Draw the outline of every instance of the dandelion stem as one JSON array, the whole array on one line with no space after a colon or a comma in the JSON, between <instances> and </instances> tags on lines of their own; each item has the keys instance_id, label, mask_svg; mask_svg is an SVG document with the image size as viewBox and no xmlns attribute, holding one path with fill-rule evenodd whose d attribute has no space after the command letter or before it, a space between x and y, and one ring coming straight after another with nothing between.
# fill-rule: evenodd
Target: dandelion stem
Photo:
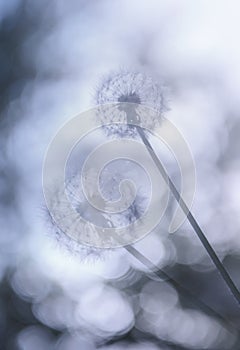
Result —
<instances>
[{"instance_id":1,"label":"dandelion stem","mask_svg":"<svg viewBox=\"0 0 240 350\"><path fill-rule=\"evenodd\" d=\"M219 259L216 253L209 242L196 220L174 184L167 173L162 163L156 154L152 146L146 136L144 131L140 126L136 126L138 133L147 149L151 157L156 165L164 180L169 187L170 190L182 209L186 216L190 224L200 240L207 252L209 256L219 272L235 299L240 305L240 293L238 289L227 271L224 266Z\"/></svg>"}]
</instances>

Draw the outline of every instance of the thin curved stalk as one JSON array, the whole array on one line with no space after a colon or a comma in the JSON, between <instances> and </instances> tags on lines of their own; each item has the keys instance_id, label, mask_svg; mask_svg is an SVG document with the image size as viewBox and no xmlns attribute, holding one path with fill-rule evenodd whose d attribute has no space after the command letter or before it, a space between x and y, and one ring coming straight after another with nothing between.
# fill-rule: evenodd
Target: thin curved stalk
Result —
<instances>
[{"instance_id":1,"label":"thin curved stalk","mask_svg":"<svg viewBox=\"0 0 240 350\"><path fill-rule=\"evenodd\" d=\"M234 282L222 263L211 245L197 222L193 215L178 191L176 187L170 178L165 169L162 163L156 154L152 146L146 136L144 130L140 127L136 125L136 128L140 137L147 149L151 157L158 169L161 175L168 186L173 195L179 204L181 208L185 214L191 226L197 235L212 261L216 267L237 302L240 304L240 293Z\"/></svg>"}]
</instances>

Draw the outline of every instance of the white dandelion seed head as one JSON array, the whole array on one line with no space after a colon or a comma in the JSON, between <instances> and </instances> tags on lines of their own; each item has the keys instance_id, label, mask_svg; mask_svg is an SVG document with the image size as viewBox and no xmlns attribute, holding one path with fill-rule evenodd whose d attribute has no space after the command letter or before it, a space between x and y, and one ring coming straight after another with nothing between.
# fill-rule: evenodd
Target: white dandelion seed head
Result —
<instances>
[{"instance_id":1,"label":"white dandelion seed head","mask_svg":"<svg viewBox=\"0 0 240 350\"><path fill-rule=\"evenodd\" d=\"M99 116L107 133L120 136L136 136L136 128L131 124L139 124L140 126L149 130L153 130L160 125L162 115L167 109L167 105L165 97L165 86L158 84L150 77L140 72L132 72L124 70L111 74L105 78L103 80L96 91L95 102L99 107ZM111 124L112 123L119 123L119 125ZM142 108L146 106L146 111ZM141 104L141 108L137 107Z\"/></svg>"},{"instance_id":2,"label":"white dandelion seed head","mask_svg":"<svg viewBox=\"0 0 240 350\"><path fill-rule=\"evenodd\" d=\"M56 188L51 190L54 205L52 208L54 212L54 217L59 216L64 222L64 227L70 230L78 224L79 239L75 239L71 237L58 226L47 207L44 207L45 226L48 237L53 241L57 243L57 248L64 252L79 258L83 261L103 260L108 256L111 249L98 248L81 242L94 241L101 239L98 235L95 225L102 227L123 227L128 225L139 219L143 215L146 205L147 197L142 193L138 194L132 204L125 210L121 212L113 214L105 213L100 213L93 208L85 197L81 184L81 174L76 174L67 180L65 189L69 201L74 209L87 223L74 222L65 201L65 196ZM121 174L113 174L107 173L104 175L108 178L104 182L103 195L107 195L110 201L114 200L116 187L122 180ZM93 174L95 180L95 174Z\"/></svg>"}]
</instances>

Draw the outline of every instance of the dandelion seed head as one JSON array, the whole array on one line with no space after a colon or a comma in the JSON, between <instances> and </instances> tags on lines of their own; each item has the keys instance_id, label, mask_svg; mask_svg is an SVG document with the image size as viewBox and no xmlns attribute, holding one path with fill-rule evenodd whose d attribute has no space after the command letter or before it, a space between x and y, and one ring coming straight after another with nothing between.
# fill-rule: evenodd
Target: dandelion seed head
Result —
<instances>
[{"instance_id":1,"label":"dandelion seed head","mask_svg":"<svg viewBox=\"0 0 240 350\"><path fill-rule=\"evenodd\" d=\"M125 70L111 74L104 79L96 91L95 102L99 107L99 116L108 135L113 134L121 137L126 136L136 137L136 128L129 124L137 124L144 128L153 130L160 124L163 113L167 110L167 106L164 95L165 89L162 84L157 84L151 77L139 72L130 72ZM146 107L146 111L144 108L139 108L139 106ZM110 123L119 123L118 125Z\"/></svg>"},{"instance_id":2,"label":"dandelion seed head","mask_svg":"<svg viewBox=\"0 0 240 350\"><path fill-rule=\"evenodd\" d=\"M51 212L44 205L44 221L47 235L57 248L58 248L64 253L70 256L74 256L78 258L82 261L89 261L104 260L112 250L108 248L99 248L92 245L83 243L88 241L93 242L99 239L97 232L94 228L94 225L102 227L124 227L133 223L141 217L145 210L147 199L143 193L139 193L131 205L125 210L116 214L108 213L102 213L93 208L84 195L81 185L81 174L76 174L66 181L65 191L71 204L75 211L79 214L79 218L83 218L87 222L83 223L74 221L65 201L65 197L56 187L52 192L52 196L54 204L53 208L54 214L54 219ZM107 195L110 201L114 200L116 187L115 181L119 184L122 178L120 174L107 174L108 179L105 183L105 187L103 190L103 194ZM55 219L57 217L64 221L64 227L71 231L78 225L78 239L75 239L58 226Z\"/></svg>"}]
</instances>

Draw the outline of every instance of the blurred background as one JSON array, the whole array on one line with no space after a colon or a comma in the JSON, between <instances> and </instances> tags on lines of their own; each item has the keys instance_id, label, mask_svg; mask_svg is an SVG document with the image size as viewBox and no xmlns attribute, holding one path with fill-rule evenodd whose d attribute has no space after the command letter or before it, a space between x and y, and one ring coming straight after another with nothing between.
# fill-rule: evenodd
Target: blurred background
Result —
<instances>
[{"instance_id":1,"label":"blurred background","mask_svg":"<svg viewBox=\"0 0 240 350\"><path fill-rule=\"evenodd\" d=\"M0 144L1 148L0 167L0 228L0 350L58 349L63 350L103 350L210 349L239 349L240 308L227 288L198 240L186 222L174 235L167 232L167 223L174 207L172 202L159 228L135 245L138 250L222 316L227 322L222 321L183 295L166 280L150 274L149 270L124 249L105 252L93 251L89 254L85 249L58 236L44 213L41 182L44 154L54 134L69 118L94 106L94 96L103 76L122 67L136 71L143 71L166 85L169 111L164 115L173 122L182 133L192 152L195 161L197 181L193 212L215 250L240 289L240 246L240 164L239 160L240 138L239 98L240 80L240 49L237 43L240 30L239 14L240 6L238 1L143 0L87 1L81 0L59 1L0 0ZM168 167L172 177L178 184L178 171L169 159Z\"/></svg>"}]
</instances>

